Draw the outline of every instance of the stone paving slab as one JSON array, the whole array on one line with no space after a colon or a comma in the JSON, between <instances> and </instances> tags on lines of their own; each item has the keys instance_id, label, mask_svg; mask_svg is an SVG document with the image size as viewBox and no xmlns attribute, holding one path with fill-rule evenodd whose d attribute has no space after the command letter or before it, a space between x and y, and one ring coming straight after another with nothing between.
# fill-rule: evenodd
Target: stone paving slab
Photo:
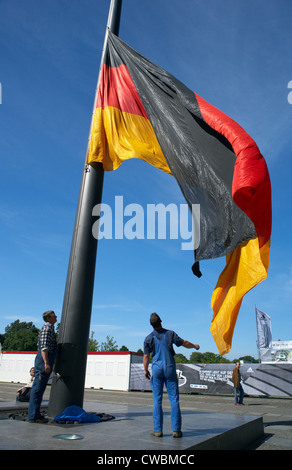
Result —
<instances>
[{"instance_id":1,"label":"stone paving slab","mask_svg":"<svg viewBox=\"0 0 292 470\"><path fill-rule=\"evenodd\" d=\"M229 424L236 421L236 416L250 420L258 425L257 419L262 418L265 433L258 439L245 448L255 450L292 450L292 399L249 397L245 397L245 406L237 407L233 405L233 397L229 396L193 395L181 394L180 399L183 416L183 437L180 441L173 439L171 434L169 405L167 396L164 400L163 405L165 412L165 428L162 440L150 436L149 432L152 427L152 393L99 390L85 389L84 404L85 411L116 413L115 423L111 422L98 423L85 426L79 424L78 431L84 437L78 441L56 443L55 434L64 432L60 429L49 431L49 442L46 447L52 446L51 440L60 449L74 449L90 447L94 449L113 447L117 449L121 442L121 434L127 445L136 449L138 440L143 448L156 449L184 449L196 445L204 445L199 441L200 435L204 434L203 443L213 439L212 445L217 448L228 435L228 429L223 429L221 420L222 416L229 415ZM15 408L15 390L19 388L19 384L0 383L0 416L3 409ZM7 426L10 433L15 431L16 437L19 431L16 425L22 430L27 429L28 423L6 423L0 418L0 445L4 434L4 442L9 441L9 447L17 448L17 439L14 435L11 441L5 437ZM236 436L234 425L230 426L235 441L240 440L241 426L236 426L239 431ZM114 431L114 440L114 444L109 443L108 430ZM50 386L45 393L44 408L48 403ZM29 425L41 428L46 425ZM75 427L67 432L74 433ZM241 420L241 425L245 425L245 421ZM208 434L208 425L212 432ZM24 404L24 410L28 405ZM214 416L212 420L210 413Z\"/></svg>"},{"instance_id":2,"label":"stone paving slab","mask_svg":"<svg viewBox=\"0 0 292 470\"><path fill-rule=\"evenodd\" d=\"M241 449L263 436L263 423L261 418L257 417L207 412L199 412L187 410L182 410L183 430L183 437L175 440L172 436L170 414L169 410L164 413L164 430L162 438L151 437L150 432L152 425L152 412L151 408L125 405L101 404L86 402L84 406L85 412L104 413L114 416L114 419L104 422L85 424L58 424L54 423L42 424L37 424L9 418L7 412L5 417L0 420L0 450L144 450L176 451L206 449ZM56 436L61 434L82 435L81 439L71 440L57 439Z\"/></svg>"}]
</instances>

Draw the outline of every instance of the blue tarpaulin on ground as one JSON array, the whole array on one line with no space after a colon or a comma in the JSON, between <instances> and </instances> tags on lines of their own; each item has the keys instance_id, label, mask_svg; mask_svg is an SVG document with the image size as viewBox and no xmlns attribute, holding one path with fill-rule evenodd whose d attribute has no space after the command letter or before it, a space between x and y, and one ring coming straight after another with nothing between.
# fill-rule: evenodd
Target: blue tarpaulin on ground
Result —
<instances>
[{"instance_id":1,"label":"blue tarpaulin on ground","mask_svg":"<svg viewBox=\"0 0 292 470\"><path fill-rule=\"evenodd\" d=\"M61 414L57 415L54 419L54 421L61 422L76 421L82 423L101 422L102 420L100 417L95 414L85 412L82 408L74 405L67 407Z\"/></svg>"}]
</instances>

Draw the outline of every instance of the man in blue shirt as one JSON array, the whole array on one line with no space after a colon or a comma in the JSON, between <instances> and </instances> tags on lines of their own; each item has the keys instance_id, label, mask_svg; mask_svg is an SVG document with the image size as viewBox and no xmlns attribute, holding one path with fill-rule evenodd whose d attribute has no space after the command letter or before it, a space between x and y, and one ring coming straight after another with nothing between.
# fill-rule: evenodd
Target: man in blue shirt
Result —
<instances>
[{"instance_id":1,"label":"man in blue shirt","mask_svg":"<svg viewBox=\"0 0 292 470\"><path fill-rule=\"evenodd\" d=\"M171 419L174 439L182 436L181 427L181 415L179 403L179 397L178 380L176 374L176 367L174 359L175 351L174 353L173 344L190 349L192 348L199 349L199 345L191 343L179 337L174 331L164 329L161 325L162 321L157 313L152 313L150 317L150 323L154 329L145 339L144 344L144 353L143 360L145 377L150 380L150 374L148 370L150 357L152 353L152 367L151 386L153 394L153 429L150 434L157 437L162 437L163 421L163 412L162 408L163 388L165 383L171 406Z\"/></svg>"}]
</instances>

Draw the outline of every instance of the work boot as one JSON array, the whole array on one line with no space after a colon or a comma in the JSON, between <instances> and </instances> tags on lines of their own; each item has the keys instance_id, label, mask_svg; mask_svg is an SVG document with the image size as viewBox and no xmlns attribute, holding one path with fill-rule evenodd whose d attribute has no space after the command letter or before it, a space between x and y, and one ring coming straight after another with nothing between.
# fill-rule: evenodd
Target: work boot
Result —
<instances>
[{"instance_id":1,"label":"work boot","mask_svg":"<svg viewBox=\"0 0 292 470\"><path fill-rule=\"evenodd\" d=\"M47 424L50 421L46 418L38 418L36 419L30 419L29 422L30 423Z\"/></svg>"},{"instance_id":2,"label":"work boot","mask_svg":"<svg viewBox=\"0 0 292 470\"><path fill-rule=\"evenodd\" d=\"M173 431L173 438L181 438L182 436L182 431Z\"/></svg>"},{"instance_id":3,"label":"work boot","mask_svg":"<svg viewBox=\"0 0 292 470\"><path fill-rule=\"evenodd\" d=\"M152 436L158 437L162 437L163 435L163 433L161 432L156 432L158 431L151 430L150 433Z\"/></svg>"}]
</instances>

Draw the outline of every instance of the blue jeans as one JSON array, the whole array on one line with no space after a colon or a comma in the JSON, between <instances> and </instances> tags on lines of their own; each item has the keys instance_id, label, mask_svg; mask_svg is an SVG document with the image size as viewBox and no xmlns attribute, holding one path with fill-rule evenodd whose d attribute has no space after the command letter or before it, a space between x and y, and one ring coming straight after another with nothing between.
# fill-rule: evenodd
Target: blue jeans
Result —
<instances>
[{"instance_id":1,"label":"blue jeans","mask_svg":"<svg viewBox=\"0 0 292 470\"><path fill-rule=\"evenodd\" d=\"M163 411L162 407L163 391L164 383L165 383L171 407L171 415L172 431L181 431L181 413L179 403L179 398L178 381L176 377L170 378L158 378L152 375L151 379L151 383L153 395L153 427L154 431L158 432L162 432L163 426Z\"/></svg>"},{"instance_id":2,"label":"blue jeans","mask_svg":"<svg viewBox=\"0 0 292 470\"><path fill-rule=\"evenodd\" d=\"M40 352L39 351L35 359L35 378L31 390L29 405L28 410L28 419L30 420L39 419L41 416L40 412L40 408L44 392L51 373L46 374L45 371L44 362ZM52 370L54 362L55 354L49 354L49 362Z\"/></svg>"},{"instance_id":3,"label":"blue jeans","mask_svg":"<svg viewBox=\"0 0 292 470\"><path fill-rule=\"evenodd\" d=\"M241 384L239 384L239 385L236 389L234 386L234 392L235 404L239 403L237 402L242 403L243 401L243 397L244 393L243 388ZM238 395L239 397L239 402L238 399Z\"/></svg>"}]
</instances>

